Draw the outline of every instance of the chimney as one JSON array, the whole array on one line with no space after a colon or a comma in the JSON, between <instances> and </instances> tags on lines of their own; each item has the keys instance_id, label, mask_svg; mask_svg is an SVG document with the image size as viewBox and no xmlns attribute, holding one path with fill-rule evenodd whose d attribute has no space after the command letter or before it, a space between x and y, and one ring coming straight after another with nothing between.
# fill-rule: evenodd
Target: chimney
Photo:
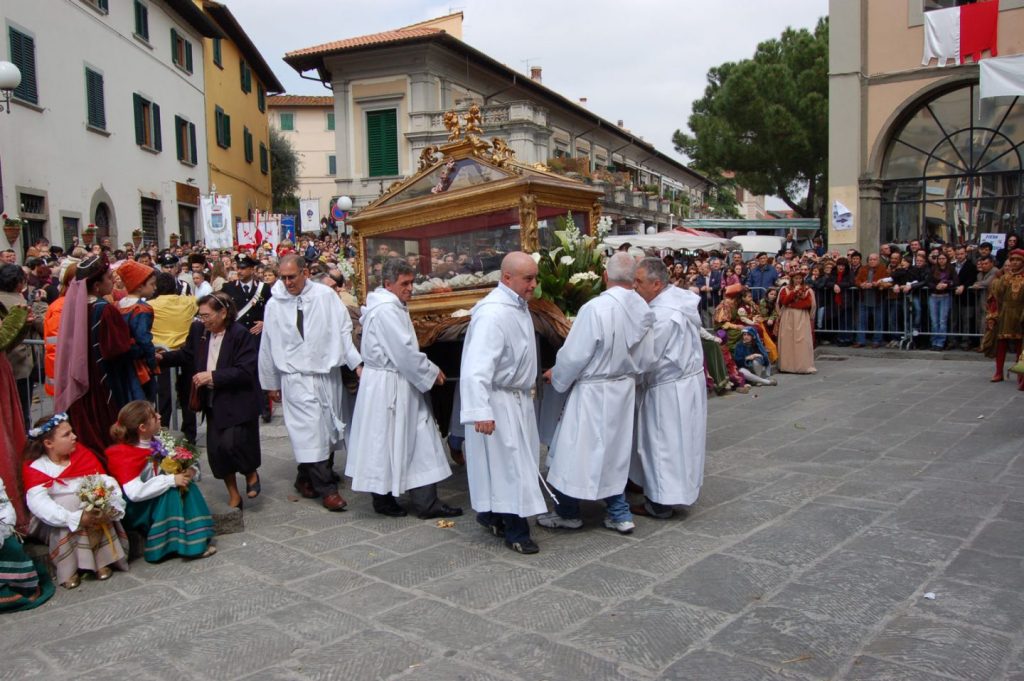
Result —
<instances>
[{"instance_id":1,"label":"chimney","mask_svg":"<svg viewBox=\"0 0 1024 681\"><path fill-rule=\"evenodd\" d=\"M531 66L530 71L530 75L531 79L538 82L542 82L542 67L538 66Z\"/></svg>"},{"instance_id":2,"label":"chimney","mask_svg":"<svg viewBox=\"0 0 1024 681\"><path fill-rule=\"evenodd\" d=\"M624 123L623 119L618 119L617 124L618 127L622 128L624 127Z\"/></svg>"},{"instance_id":3,"label":"chimney","mask_svg":"<svg viewBox=\"0 0 1024 681\"><path fill-rule=\"evenodd\" d=\"M585 106L587 105L588 98L586 97L580 97L579 100L580 105Z\"/></svg>"}]
</instances>

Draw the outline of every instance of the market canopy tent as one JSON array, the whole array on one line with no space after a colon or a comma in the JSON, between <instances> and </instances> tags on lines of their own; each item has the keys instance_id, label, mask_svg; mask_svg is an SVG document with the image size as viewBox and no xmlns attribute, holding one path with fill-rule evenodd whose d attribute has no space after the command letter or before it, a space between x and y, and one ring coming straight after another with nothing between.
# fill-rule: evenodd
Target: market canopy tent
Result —
<instances>
[{"instance_id":1,"label":"market canopy tent","mask_svg":"<svg viewBox=\"0 0 1024 681\"><path fill-rule=\"evenodd\" d=\"M686 228L678 229L646 235L629 235L609 236L605 238L604 243L609 246L617 248L626 243L636 247L692 251L701 250L709 251L714 250L722 251L740 248L739 244L729 239L699 230Z\"/></svg>"}]
</instances>

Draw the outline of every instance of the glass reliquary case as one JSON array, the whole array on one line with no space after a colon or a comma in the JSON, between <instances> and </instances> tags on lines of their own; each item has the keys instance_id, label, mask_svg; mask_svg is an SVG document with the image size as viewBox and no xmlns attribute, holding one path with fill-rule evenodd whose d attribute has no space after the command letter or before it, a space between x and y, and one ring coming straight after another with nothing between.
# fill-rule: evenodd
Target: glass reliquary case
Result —
<instances>
[{"instance_id":1,"label":"glass reliquary case","mask_svg":"<svg viewBox=\"0 0 1024 681\"><path fill-rule=\"evenodd\" d=\"M418 172L409 179L395 183L380 198L350 218L357 250L360 297L380 285L380 267L388 257L404 257L417 271L410 310L416 317L440 317L459 309L468 309L498 283L503 255L516 250L534 252L552 245L556 223L571 218L581 233L592 234L599 218L601 190L552 173L541 165L531 166L518 163L504 141L495 137L489 142L477 137L471 108L464 129L456 116L447 145L427 147L421 155ZM446 122L456 115L449 111Z\"/></svg>"}]
</instances>

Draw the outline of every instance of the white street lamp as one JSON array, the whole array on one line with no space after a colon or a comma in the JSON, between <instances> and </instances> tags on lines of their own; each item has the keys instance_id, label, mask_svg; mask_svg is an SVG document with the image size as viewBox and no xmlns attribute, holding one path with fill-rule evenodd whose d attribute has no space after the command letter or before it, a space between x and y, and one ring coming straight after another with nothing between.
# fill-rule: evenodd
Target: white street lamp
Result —
<instances>
[{"instance_id":1,"label":"white street lamp","mask_svg":"<svg viewBox=\"0 0 1024 681\"><path fill-rule=\"evenodd\" d=\"M10 62L0 61L0 111L5 110L9 115L11 110L11 99L13 91L20 85L22 76L20 71L17 66Z\"/></svg>"}]
</instances>

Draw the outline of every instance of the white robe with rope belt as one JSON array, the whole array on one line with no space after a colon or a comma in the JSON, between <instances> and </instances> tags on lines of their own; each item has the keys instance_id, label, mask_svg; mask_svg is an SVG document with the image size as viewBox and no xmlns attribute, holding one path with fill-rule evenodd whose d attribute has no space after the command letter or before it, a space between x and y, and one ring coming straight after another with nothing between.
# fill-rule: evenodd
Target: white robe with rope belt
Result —
<instances>
[{"instance_id":1,"label":"white robe with rope belt","mask_svg":"<svg viewBox=\"0 0 1024 681\"><path fill-rule=\"evenodd\" d=\"M706 443L707 393L703 370L703 353L700 336L699 295L669 285L649 304L656 317L653 330L656 364L645 375L638 392L637 450L630 469L630 479L644 488L645 495L654 502L665 505L691 505L697 500L702 482Z\"/></svg>"},{"instance_id":2,"label":"white robe with rope belt","mask_svg":"<svg viewBox=\"0 0 1024 681\"><path fill-rule=\"evenodd\" d=\"M654 316L645 301L633 291L622 287L612 287L582 306L552 370L552 387L563 393L571 389L551 444L547 481L559 491L578 499L603 499L623 492L627 481L633 444L634 399L637 379L651 367L654 361L652 329Z\"/></svg>"},{"instance_id":3,"label":"white robe with rope belt","mask_svg":"<svg viewBox=\"0 0 1024 681\"><path fill-rule=\"evenodd\" d=\"M352 324L348 313L334 292L324 285L308 280L299 296L290 295L282 280L274 284L265 311L259 358L259 378L263 390L281 390L284 419L297 463L313 463L323 461L344 441L345 425L342 415L343 387L340 366L345 365L354 370L361 362L361 357L351 340ZM301 306L303 313L303 337L297 328L297 313Z\"/></svg>"},{"instance_id":4,"label":"white robe with rope belt","mask_svg":"<svg viewBox=\"0 0 1024 681\"><path fill-rule=\"evenodd\" d=\"M537 380L536 339L531 315L525 301L503 284L499 285L471 309L472 317L464 343L460 373L460 420L465 426L465 456L472 508L479 512L507 513L525 517L545 512L547 508L540 488L539 469L539 441L532 392ZM476 432L474 424L479 421L495 421L495 430L490 436Z\"/></svg>"},{"instance_id":5,"label":"white robe with rope belt","mask_svg":"<svg viewBox=\"0 0 1024 681\"><path fill-rule=\"evenodd\" d=\"M351 477L353 491L399 495L408 490L446 479L451 473L435 421L424 395L434 385L440 370L420 350L408 310L394 294L383 288L379 288L369 294L360 321L362 328L361 353L364 363L352 423L345 474Z\"/></svg>"}]
</instances>

